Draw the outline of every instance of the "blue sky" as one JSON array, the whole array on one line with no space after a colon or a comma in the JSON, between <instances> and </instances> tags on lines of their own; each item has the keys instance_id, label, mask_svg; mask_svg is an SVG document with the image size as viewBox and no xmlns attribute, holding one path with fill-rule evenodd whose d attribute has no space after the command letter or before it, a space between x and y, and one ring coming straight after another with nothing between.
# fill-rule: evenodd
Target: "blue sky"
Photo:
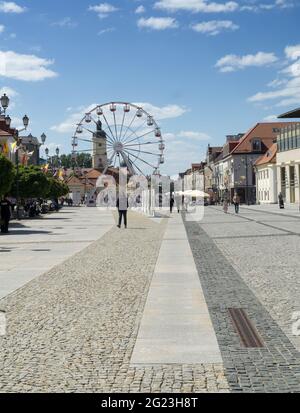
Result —
<instances>
[{"instance_id":1,"label":"blue sky","mask_svg":"<svg viewBox=\"0 0 300 413\"><path fill-rule=\"evenodd\" d=\"M17 125L25 112L30 116L32 133L39 137L43 131L48 135L47 145L53 150L59 144L63 153L71 150L71 140L77 117L93 104L122 100L143 103L154 115L160 124L166 141L166 164L162 171L171 174L187 169L192 162L198 162L203 158L208 144L222 145L227 134L246 132L255 122L272 119L275 115L300 105L300 43L299 30L300 0L245 0L237 1L215 0L117 0L97 1L19 0L15 2L0 1L0 90L9 92L12 102L10 113Z\"/></svg>"}]
</instances>

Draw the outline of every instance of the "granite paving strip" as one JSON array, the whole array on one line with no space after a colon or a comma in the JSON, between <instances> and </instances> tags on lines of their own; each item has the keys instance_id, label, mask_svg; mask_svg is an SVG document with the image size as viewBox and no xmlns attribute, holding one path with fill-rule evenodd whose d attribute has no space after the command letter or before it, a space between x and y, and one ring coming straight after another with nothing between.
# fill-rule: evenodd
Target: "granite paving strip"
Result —
<instances>
[{"instance_id":1,"label":"granite paving strip","mask_svg":"<svg viewBox=\"0 0 300 413\"><path fill-rule=\"evenodd\" d=\"M131 361L131 365L180 364L205 364L222 363L222 359L201 286L181 215L176 215L168 220L168 224L161 247L145 308L137 340Z\"/></svg>"},{"instance_id":2,"label":"granite paving strip","mask_svg":"<svg viewBox=\"0 0 300 413\"><path fill-rule=\"evenodd\" d=\"M218 229L219 233L228 236L218 237L213 236L215 243L246 283L252 290L294 345L300 352L300 336L292 333L292 317L294 313L300 312L300 290L299 267L300 245L299 235L300 231L300 221L295 219L291 225L291 219L282 216L275 219L264 213L260 214L258 210L245 212L245 210L238 216L232 215L226 217L231 222L245 220L250 220L249 216L260 220L253 220L255 227L269 227L270 219L274 228L273 233L267 235L257 234L254 242L249 243L246 236L238 236L237 232L221 225ZM216 233L207 226L207 222L216 219L216 215L207 212L205 222L200 224L209 236ZM225 214L219 210L218 219ZM293 234L288 230L292 224ZM281 232L280 236L277 232L279 228ZM243 225L239 225L242 232ZM285 237L283 240L277 237Z\"/></svg>"},{"instance_id":3,"label":"granite paving strip","mask_svg":"<svg viewBox=\"0 0 300 413\"><path fill-rule=\"evenodd\" d=\"M160 225L137 214L130 214L128 231L114 228L101 239L47 273L39 277L9 296L0 301L0 310L6 311L7 321L7 335L0 338L0 392L108 392L112 393L119 392L228 392L228 383L224 376L223 364L205 365L167 365L147 366L139 368L129 366L150 283L156 263L165 229L165 220Z\"/></svg>"},{"instance_id":4,"label":"granite paving strip","mask_svg":"<svg viewBox=\"0 0 300 413\"><path fill-rule=\"evenodd\" d=\"M214 327L216 332L226 371L226 376L232 392L300 392L300 354L282 330L243 279L217 246L210 236L204 231L205 221L203 223L185 222L190 243ZM240 340L235 331L227 310L234 307L244 309L257 328L267 347L255 349L242 348ZM211 220L220 218L218 212L209 212Z\"/></svg>"},{"instance_id":5,"label":"granite paving strip","mask_svg":"<svg viewBox=\"0 0 300 413\"><path fill-rule=\"evenodd\" d=\"M38 219L20 221L12 223L10 234L4 236L0 236L0 252L7 251L9 252L0 255L0 299L6 296L24 285L85 248L90 244L110 230L115 223L112 213L108 211L101 212L97 209L78 208L62 209L59 213L54 213ZM59 219L61 227L57 227L55 223ZM78 227L84 222L84 227Z\"/></svg>"}]
</instances>

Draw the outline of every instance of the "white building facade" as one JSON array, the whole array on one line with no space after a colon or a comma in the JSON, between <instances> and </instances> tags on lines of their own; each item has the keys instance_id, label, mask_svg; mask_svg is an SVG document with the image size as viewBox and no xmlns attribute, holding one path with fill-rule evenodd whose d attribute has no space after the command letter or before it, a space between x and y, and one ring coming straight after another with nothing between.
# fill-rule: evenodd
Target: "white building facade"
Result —
<instances>
[{"instance_id":1,"label":"white building facade","mask_svg":"<svg viewBox=\"0 0 300 413\"><path fill-rule=\"evenodd\" d=\"M256 171L256 196L258 204L274 204L278 202L278 194L277 171L276 159L277 151L277 144L274 144L267 152L267 153L258 160L255 165Z\"/></svg>"},{"instance_id":2,"label":"white building facade","mask_svg":"<svg viewBox=\"0 0 300 413\"><path fill-rule=\"evenodd\" d=\"M289 125L283 128L278 138L277 170L277 180L278 192L281 192L286 202L291 204L300 203L300 184L299 186L300 178L300 123Z\"/></svg>"}]
</instances>

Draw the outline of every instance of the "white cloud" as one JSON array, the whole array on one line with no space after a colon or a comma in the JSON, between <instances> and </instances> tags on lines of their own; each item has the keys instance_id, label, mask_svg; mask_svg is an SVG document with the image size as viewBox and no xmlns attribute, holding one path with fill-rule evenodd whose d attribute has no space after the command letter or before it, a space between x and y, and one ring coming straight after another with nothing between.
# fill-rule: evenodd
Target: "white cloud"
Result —
<instances>
[{"instance_id":1,"label":"white cloud","mask_svg":"<svg viewBox=\"0 0 300 413\"><path fill-rule=\"evenodd\" d=\"M285 53L287 58L293 60L298 60L296 59L300 58L300 44L292 46L287 46L285 49Z\"/></svg>"},{"instance_id":2,"label":"white cloud","mask_svg":"<svg viewBox=\"0 0 300 413\"><path fill-rule=\"evenodd\" d=\"M222 3L213 2L206 0L160 0L155 3L155 8L172 12L181 11L181 10L193 12L212 13L227 12L231 12L236 11L239 7L238 2L230 1Z\"/></svg>"},{"instance_id":3,"label":"white cloud","mask_svg":"<svg viewBox=\"0 0 300 413\"><path fill-rule=\"evenodd\" d=\"M50 66L55 62L54 61L42 58L32 55L19 54L12 51L0 51L0 76L8 78L26 81L38 81L46 79L56 77L58 74L48 68Z\"/></svg>"},{"instance_id":4,"label":"white cloud","mask_svg":"<svg viewBox=\"0 0 300 413\"><path fill-rule=\"evenodd\" d=\"M52 126L51 130L64 134L74 132L77 124L81 121L85 113L87 113L93 109L98 105L96 104L92 104L87 107L69 108L67 109L68 115L66 119L59 124ZM143 109L154 117L156 121L175 118L179 117L186 113L187 109L183 107L176 105L169 105L162 107L155 106L150 103L144 103L134 103L138 106L143 108Z\"/></svg>"},{"instance_id":5,"label":"white cloud","mask_svg":"<svg viewBox=\"0 0 300 413\"><path fill-rule=\"evenodd\" d=\"M109 27L111 28L107 28L99 31L98 34L100 36L104 34L114 32L116 29L113 27Z\"/></svg>"},{"instance_id":6,"label":"white cloud","mask_svg":"<svg viewBox=\"0 0 300 413\"><path fill-rule=\"evenodd\" d=\"M267 11L272 10L275 8L290 8L294 6L294 2L291 0L276 0L271 3L260 3L256 4L256 0L250 0L243 5L238 3L242 1L229 1L223 0L223 2L212 1L208 0L157 0L154 6L157 10L158 9L170 12L185 11L196 13L225 13L239 11L247 11L252 12Z\"/></svg>"},{"instance_id":7,"label":"white cloud","mask_svg":"<svg viewBox=\"0 0 300 413\"><path fill-rule=\"evenodd\" d=\"M153 116L154 116L155 120L162 120L176 118L180 117L189 111L188 110L188 109L184 107L173 104L167 105L162 107L158 107L151 104L152 103L148 103L142 102L144 103L136 103L136 105L141 107L147 112Z\"/></svg>"},{"instance_id":8,"label":"white cloud","mask_svg":"<svg viewBox=\"0 0 300 413\"><path fill-rule=\"evenodd\" d=\"M207 134L202 132L188 131L181 131L178 135L179 138L188 139L198 141L205 141L213 139Z\"/></svg>"},{"instance_id":9,"label":"white cloud","mask_svg":"<svg viewBox=\"0 0 300 413\"><path fill-rule=\"evenodd\" d=\"M215 66L222 72L232 72L238 70L244 69L248 67L260 67L267 66L278 61L278 58L272 53L258 52L257 54L253 55L238 56L233 54L227 55L220 59L218 61Z\"/></svg>"},{"instance_id":10,"label":"white cloud","mask_svg":"<svg viewBox=\"0 0 300 413\"><path fill-rule=\"evenodd\" d=\"M52 26L64 27L73 28L78 26L77 22L73 21L70 17L66 17L56 22L52 23Z\"/></svg>"},{"instance_id":11,"label":"white cloud","mask_svg":"<svg viewBox=\"0 0 300 413\"><path fill-rule=\"evenodd\" d=\"M137 7L135 11L136 14L142 14L146 12L146 10L144 6L142 5L141 5Z\"/></svg>"},{"instance_id":12,"label":"white cloud","mask_svg":"<svg viewBox=\"0 0 300 413\"><path fill-rule=\"evenodd\" d=\"M256 4L255 0L252 2L240 7L240 10L243 11L257 12L264 11L269 11L277 8L281 9L285 9L294 7L294 2L291 0L276 0L271 3L260 3Z\"/></svg>"},{"instance_id":13,"label":"white cloud","mask_svg":"<svg viewBox=\"0 0 300 413\"><path fill-rule=\"evenodd\" d=\"M9 87L5 87L7 86L0 88L0 95L1 97L4 93L5 94L10 98L11 98L15 97L19 95L17 91Z\"/></svg>"},{"instance_id":14,"label":"white cloud","mask_svg":"<svg viewBox=\"0 0 300 413\"><path fill-rule=\"evenodd\" d=\"M2 1L4 2L0 2L0 12L7 13L13 13L17 14L24 13L27 9L24 7L20 6L14 2L10 2Z\"/></svg>"},{"instance_id":15,"label":"white cloud","mask_svg":"<svg viewBox=\"0 0 300 413\"><path fill-rule=\"evenodd\" d=\"M205 156L207 148L207 141L211 139L205 132L183 131L178 133L163 133L163 138L166 143L166 155L165 155L167 162L167 173L173 175L183 172L189 168L192 163L199 163Z\"/></svg>"},{"instance_id":16,"label":"white cloud","mask_svg":"<svg viewBox=\"0 0 300 413\"><path fill-rule=\"evenodd\" d=\"M268 115L270 116L266 116L263 120L265 122L274 122L278 121L278 115Z\"/></svg>"},{"instance_id":17,"label":"white cloud","mask_svg":"<svg viewBox=\"0 0 300 413\"><path fill-rule=\"evenodd\" d=\"M0 34L4 32L5 30L5 26L4 25L0 25Z\"/></svg>"},{"instance_id":18,"label":"white cloud","mask_svg":"<svg viewBox=\"0 0 300 413\"><path fill-rule=\"evenodd\" d=\"M300 45L296 45L292 46L287 46L284 51L285 55L285 68L278 73L279 77L266 85L273 90L266 91L257 93L249 98L248 101L258 103L269 101L274 102L275 106L279 106L300 105Z\"/></svg>"},{"instance_id":19,"label":"white cloud","mask_svg":"<svg viewBox=\"0 0 300 413\"><path fill-rule=\"evenodd\" d=\"M239 26L228 20L219 20L221 21L211 20L213 21L208 21L195 24L194 23L191 27L194 31L212 36L214 36L221 33L221 32L228 31L234 31L239 29Z\"/></svg>"},{"instance_id":20,"label":"white cloud","mask_svg":"<svg viewBox=\"0 0 300 413\"><path fill-rule=\"evenodd\" d=\"M101 4L93 6L89 6L88 10L91 11L98 13L98 17L102 19L108 17L109 15L110 14L115 12L119 10L119 9L112 5L108 3L101 3Z\"/></svg>"},{"instance_id":21,"label":"white cloud","mask_svg":"<svg viewBox=\"0 0 300 413\"><path fill-rule=\"evenodd\" d=\"M140 18L137 23L138 27L141 28L146 28L154 30L159 30L174 29L178 27L179 26L177 21L173 18L169 17L151 17L146 19L144 18Z\"/></svg>"},{"instance_id":22,"label":"white cloud","mask_svg":"<svg viewBox=\"0 0 300 413\"><path fill-rule=\"evenodd\" d=\"M59 124L52 126L51 129L52 130L59 133L64 134L74 133L76 128L76 125L81 121L84 116L85 113L87 113L93 109L98 105L96 104L92 104L87 107L70 108L66 109L69 114L66 119Z\"/></svg>"}]
</instances>

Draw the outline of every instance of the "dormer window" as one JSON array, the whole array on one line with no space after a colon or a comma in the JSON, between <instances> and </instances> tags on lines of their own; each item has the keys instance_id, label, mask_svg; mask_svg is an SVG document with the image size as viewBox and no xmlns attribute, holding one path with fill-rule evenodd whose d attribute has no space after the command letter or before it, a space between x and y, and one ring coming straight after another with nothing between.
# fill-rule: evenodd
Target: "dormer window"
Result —
<instances>
[{"instance_id":1,"label":"dormer window","mask_svg":"<svg viewBox=\"0 0 300 413\"><path fill-rule=\"evenodd\" d=\"M254 139L252 142L252 150L255 152L261 152L261 140L259 139Z\"/></svg>"}]
</instances>

